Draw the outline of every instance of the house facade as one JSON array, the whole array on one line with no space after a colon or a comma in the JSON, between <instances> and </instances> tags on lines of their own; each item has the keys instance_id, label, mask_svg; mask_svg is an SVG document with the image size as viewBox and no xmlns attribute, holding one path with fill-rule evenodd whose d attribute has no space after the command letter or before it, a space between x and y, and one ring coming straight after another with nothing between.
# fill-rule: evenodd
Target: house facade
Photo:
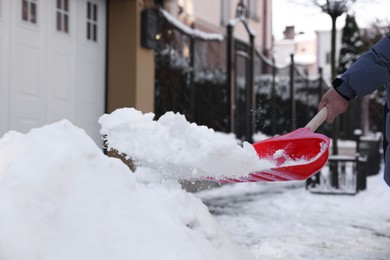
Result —
<instances>
[{"instance_id":1,"label":"house facade","mask_svg":"<svg viewBox=\"0 0 390 260\"><path fill-rule=\"evenodd\" d=\"M98 143L102 143L99 132L98 117L119 107L130 106L136 107L146 112L153 111L153 52L139 48L140 13L146 1L136 0L8 0L0 0L0 136L10 130L15 130L24 133L35 127L65 119L84 129Z\"/></svg>"},{"instance_id":2,"label":"house facade","mask_svg":"<svg viewBox=\"0 0 390 260\"><path fill-rule=\"evenodd\" d=\"M176 0L156 1L148 0L0 0L0 136L10 130L15 130L24 133L34 128L66 118L83 129L98 143L102 142L97 121L101 115L122 107L134 107L144 112L154 112L154 50L141 47L141 11L145 8L161 5L185 23L193 18L197 29L209 32L225 33L226 21L234 17L238 0L213 1L199 0L194 1ZM247 16L256 35L256 46L260 48L271 48L271 0L242 1L248 6ZM247 38L238 27L235 36L247 41Z\"/></svg>"},{"instance_id":3,"label":"house facade","mask_svg":"<svg viewBox=\"0 0 390 260\"><path fill-rule=\"evenodd\" d=\"M0 0L0 136L9 130L26 132L33 128L65 118L85 129L94 140L99 141L99 136L97 118L104 113L105 108L106 32L106 0Z\"/></svg>"}]
</instances>

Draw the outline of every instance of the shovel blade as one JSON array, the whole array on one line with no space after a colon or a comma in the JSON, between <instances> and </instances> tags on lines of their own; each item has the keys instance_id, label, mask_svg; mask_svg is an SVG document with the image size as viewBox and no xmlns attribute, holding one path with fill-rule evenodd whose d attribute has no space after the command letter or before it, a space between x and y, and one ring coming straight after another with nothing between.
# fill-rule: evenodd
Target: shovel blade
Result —
<instances>
[{"instance_id":1,"label":"shovel blade","mask_svg":"<svg viewBox=\"0 0 390 260\"><path fill-rule=\"evenodd\" d=\"M264 169L250 173L246 176L235 178L227 178L218 181L222 183L240 182L279 181L305 180L319 171L326 163L328 159L330 141L328 137L322 134L314 133L308 128L300 128L290 133L268 139L252 144L260 159L267 159L273 161L276 165L274 168Z\"/></svg>"}]
</instances>

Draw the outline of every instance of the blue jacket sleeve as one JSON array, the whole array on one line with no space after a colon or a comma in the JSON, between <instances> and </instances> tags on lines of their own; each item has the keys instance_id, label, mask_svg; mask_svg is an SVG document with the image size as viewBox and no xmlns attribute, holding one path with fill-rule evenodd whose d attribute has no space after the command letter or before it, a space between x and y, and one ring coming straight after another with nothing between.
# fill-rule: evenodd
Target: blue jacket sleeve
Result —
<instances>
[{"instance_id":1,"label":"blue jacket sleeve","mask_svg":"<svg viewBox=\"0 0 390 260\"><path fill-rule=\"evenodd\" d=\"M363 55L353 64L346 71L340 78L343 82L336 89L343 95L351 99L357 96L362 97L371 93L390 80L390 32L385 37L375 44L368 52Z\"/></svg>"}]
</instances>

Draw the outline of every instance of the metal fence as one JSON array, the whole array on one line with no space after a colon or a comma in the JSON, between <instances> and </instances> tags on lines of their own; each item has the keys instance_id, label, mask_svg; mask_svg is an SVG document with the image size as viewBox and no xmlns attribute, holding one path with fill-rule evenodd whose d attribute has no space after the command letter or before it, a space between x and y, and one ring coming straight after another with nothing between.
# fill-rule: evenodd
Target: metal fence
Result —
<instances>
[{"instance_id":1,"label":"metal fence","mask_svg":"<svg viewBox=\"0 0 390 260\"><path fill-rule=\"evenodd\" d=\"M158 46L155 52L155 94L155 110L157 118L168 111L178 112L184 114L189 121L193 122L213 128L219 131L228 132L227 119L228 113L226 103L226 61L225 59L226 45L222 35L210 34L203 33L193 28L181 26L166 13L161 12L161 9L158 13L159 23Z\"/></svg>"},{"instance_id":2,"label":"metal fence","mask_svg":"<svg viewBox=\"0 0 390 260\"><path fill-rule=\"evenodd\" d=\"M272 135L292 130L304 126L317 113L317 106L321 96L330 85L323 80L321 69L315 77L308 77L305 71L305 67L295 63L293 54L289 64L282 66L277 66L272 59L268 58L259 51L256 51L257 63L260 68L255 71L259 72L255 76L256 101L257 105L256 114L256 129Z\"/></svg>"},{"instance_id":3,"label":"metal fence","mask_svg":"<svg viewBox=\"0 0 390 260\"><path fill-rule=\"evenodd\" d=\"M270 56L265 55L262 50L254 50L253 84L247 84L246 77L248 71L246 50L250 49L247 43L235 39L232 47L226 36L204 33L192 27L184 26L164 11L157 9L158 25L158 46L155 51L155 111L157 118L168 111L178 112L185 115L187 119L200 125L205 125L218 131L235 133L238 138L251 141L252 137L247 134L259 131L268 135L281 134L303 126L315 115L320 97L329 87L329 83L324 81L320 70L316 77L308 77L303 66L296 64L292 55L290 63L282 67L276 65ZM360 128L360 106L359 102L350 104L358 110L351 110L342 117L340 137L353 139L353 129ZM227 80L228 45L236 50L234 72L234 87L233 91ZM319 131L330 135L330 126L325 124ZM369 105L377 110L380 106L377 102ZM248 109L248 103L254 102L252 108ZM248 96L248 88L252 88L250 92L252 96ZM235 122L235 127L231 125L232 118ZM248 118L253 121L249 125ZM248 127L253 128L249 132Z\"/></svg>"}]
</instances>

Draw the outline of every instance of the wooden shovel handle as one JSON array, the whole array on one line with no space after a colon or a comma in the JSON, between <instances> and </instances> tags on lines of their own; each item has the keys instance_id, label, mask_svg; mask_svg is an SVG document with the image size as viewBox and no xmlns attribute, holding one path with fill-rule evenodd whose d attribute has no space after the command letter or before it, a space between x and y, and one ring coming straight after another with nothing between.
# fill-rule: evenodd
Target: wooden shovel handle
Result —
<instances>
[{"instance_id":1,"label":"wooden shovel handle","mask_svg":"<svg viewBox=\"0 0 390 260\"><path fill-rule=\"evenodd\" d=\"M305 127L310 129L313 132L315 132L318 127L322 125L322 124L327 118L328 114L328 110L326 106L324 107L323 107Z\"/></svg>"}]
</instances>

